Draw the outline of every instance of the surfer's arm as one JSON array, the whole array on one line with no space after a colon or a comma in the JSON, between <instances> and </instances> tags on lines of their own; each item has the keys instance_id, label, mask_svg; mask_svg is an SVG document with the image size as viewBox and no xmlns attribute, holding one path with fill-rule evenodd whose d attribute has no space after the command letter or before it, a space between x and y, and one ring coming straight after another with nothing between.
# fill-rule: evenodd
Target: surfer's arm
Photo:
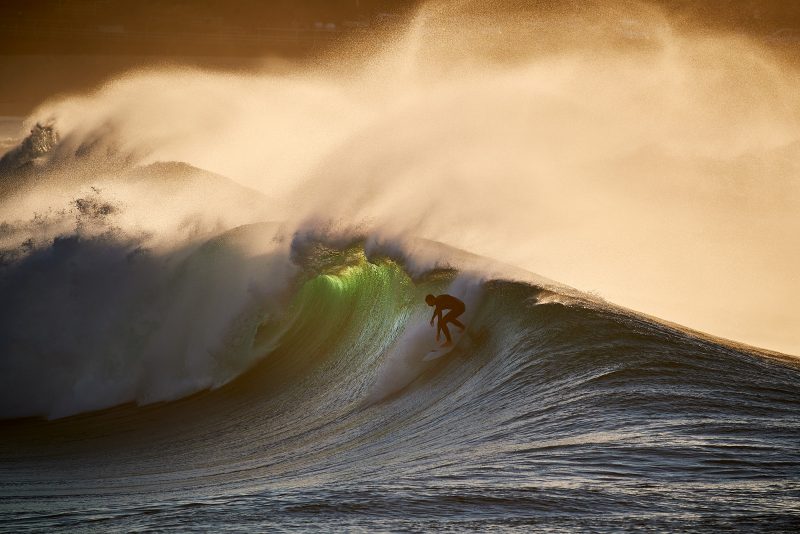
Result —
<instances>
[{"instance_id":1,"label":"surfer's arm","mask_svg":"<svg viewBox=\"0 0 800 534\"><path fill-rule=\"evenodd\" d=\"M436 317L438 312L439 315L441 312L441 310L437 307L436 307L430 320L430 324L433 325L434 320ZM441 321L441 316L440 319Z\"/></svg>"}]
</instances>

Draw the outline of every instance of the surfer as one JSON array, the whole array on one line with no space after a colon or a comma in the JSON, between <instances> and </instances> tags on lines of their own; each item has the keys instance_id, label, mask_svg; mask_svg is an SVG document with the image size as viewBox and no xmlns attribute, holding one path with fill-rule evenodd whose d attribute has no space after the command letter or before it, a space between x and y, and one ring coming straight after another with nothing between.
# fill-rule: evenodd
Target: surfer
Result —
<instances>
[{"instance_id":1,"label":"surfer","mask_svg":"<svg viewBox=\"0 0 800 534\"><path fill-rule=\"evenodd\" d=\"M462 301L455 297L447 294L436 296L430 294L425 297L426 303L430 306L435 306L434 312L430 322L433 327L434 319L438 316L438 321L436 337L436 341L439 341L441 332L445 334L446 342L443 346L448 346L452 344L452 339L447 324L448 322L453 324L463 331L466 327L457 319L465 310L465 305ZM442 310L448 310L447 314L442 317Z\"/></svg>"}]
</instances>

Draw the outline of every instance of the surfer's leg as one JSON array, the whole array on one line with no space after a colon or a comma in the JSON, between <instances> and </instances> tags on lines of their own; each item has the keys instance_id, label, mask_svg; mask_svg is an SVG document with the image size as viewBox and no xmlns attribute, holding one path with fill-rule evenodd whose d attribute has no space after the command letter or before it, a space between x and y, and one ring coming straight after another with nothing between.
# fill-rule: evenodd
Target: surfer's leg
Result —
<instances>
[{"instance_id":1,"label":"surfer's leg","mask_svg":"<svg viewBox=\"0 0 800 534\"><path fill-rule=\"evenodd\" d=\"M457 318L463 311L456 313L452 311L445 315L443 319L445 322L449 322L453 324L463 331L465 327Z\"/></svg>"},{"instance_id":2,"label":"surfer's leg","mask_svg":"<svg viewBox=\"0 0 800 534\"><path fill-rule=\"evenodd\" d=\"M446 345L448 345L452 343L452 339L448 328L447 327L447 323L445 320L441 320L443 321L440 321L440 327L445 336L446 340L445 346Z\"/></svg>"}]
</instances>

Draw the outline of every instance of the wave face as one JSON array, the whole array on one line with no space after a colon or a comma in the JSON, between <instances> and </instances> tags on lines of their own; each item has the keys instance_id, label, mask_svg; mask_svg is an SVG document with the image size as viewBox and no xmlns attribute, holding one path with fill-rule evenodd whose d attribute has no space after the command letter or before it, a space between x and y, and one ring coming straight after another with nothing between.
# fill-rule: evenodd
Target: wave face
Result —
<instances>
[{"instance_id":1,"label":"wave face","mask_svg":"<svg viewBox=\"0 0 800 534\"><path fill-rule=\"evenodd\" d=\"M435 269L410 273L402 258L357 240L343 246L322 240L294 238L291 256L296 269L279 313L252 309L253 321L243 320L239 344L262 355L248 371L221 387L176 402L140 407L129 406L55 421L16 421L3 425L1 486L2 528L17 531L51 528L248 530L309 528L401 530L460 529L620 530L645 526L659 530L790 529L798 521L800 371L795 363L721 342L553 287L478 276L475 272ZM468 332L447 356L427 362L422 359L434 337L423 295L447 291L467 301Z\"/></svg>"}]
</instances>

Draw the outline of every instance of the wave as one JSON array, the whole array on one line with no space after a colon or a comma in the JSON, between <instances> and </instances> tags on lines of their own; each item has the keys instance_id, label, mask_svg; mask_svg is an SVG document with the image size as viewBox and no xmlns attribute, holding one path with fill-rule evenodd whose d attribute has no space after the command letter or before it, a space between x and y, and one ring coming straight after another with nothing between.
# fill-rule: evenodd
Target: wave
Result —
<instances>
[{"instance_id":1,"label":"wave","mask_svg":"<svg viewBox=\"0 0 800 534\"><path fill-rule=\"evenodd\" d=\"M531 317L528 308L567 307L597 318L611 313L631 326L631 332L608 328L596 336L618 358L627 339L640 327L667 342L675 336L729 348L737 345L608 304L601 298L512 267L435 242L369 226L340 226L325 217L267 223L285 216L272 199L221 176L176 161L130 166L130 156L107 147L118 145L113 136L104 141L81 142L38 124L18 148L4 157L2 208L7 219L0 227L0 374L0 418L43 417L53 419L132 403L140 406L178 399L240 381L268 361L277 378L297 374L335 353L359 362L346 368L353 398L366 405L382 402L415 383L430 367L422 358L433 346L422 303L425 293L449 291L468 303L468 320L475 323L466 343L471 356L501 338L504 344L491 350L513 360L514 345L569 326L569 320ZM589 350L580 330L567 332L580 340L569 348L545 345L533 353ZM527 295L523 301L499 302L517 292ZM11 215L33 213L30 219L11 219ZM762 349L758 354L778 357Z\"/></svg>"},{"instance_id":2,"label":"wave","mask_svg":"<svg viewBox=\"0 0 800 534\"><path fill-rule=\"evenodd\" d=\"M128 235L108 221L116 208L91 196L76 203L76 229L46 242L30 243L6 252L1 270L0 350L2 354L1 417L43 416L55 418L132 402L142 405L181 397L227 384L263 361L281 378L300 373L321 358L333 358L354 384L344 388L368 403L377 402L413 383L428 366L421 358L433 347L433 330L427 325L424 294L448 291L467 302L471 336L464 343L480 353L488 350L484 343L504 342L489 352L508 353L518 343L545 340L558 329L569 347L560 347L554 338L534 354L591 350L580 329L570 330L570 320L556 317L564 306L586 315L583 322L611 315L611 305L554 283L506 282L490 277L485 267L457 269L456 251L431 243L435 257L450 261L411 269L414 257L398 242L378 242L362 235L342 234L335 238L312 232L285 238L282 225L265 223L246 225L166 251L147 249L142 236ZM640 327L667 344L672 338L695 340L685 329L668 327L633 313L616 311L619 318L597 330L601 345L613 344L616 358ZM538 308L553 309L542 319L529 311ZM615 323L625 320L629 330L621 330ZM484 293L491 295L491 303L485 302Z\"/></svg>"},{"instance_id":3,"label":"wave","mask_svg":"<svg viewBox=\"0 0 800 534\"><path fill-rule=\"evenodd\" d=\"M442 267L403 255L401 242L381 242L346 233L335 238L308 232L285 238L282 224L260 223L240 226L206 238L201 235L166 250L148 247L148 234L129 234L113 223L123 208L104 201L97 192L75 201L72 210L44 219L4 228L7 242L21 244L1 251L0 290L5 305L0 310L0 344L2 377L0 416L7 418L33 416L56 418L131 402L142 404L175 399L230 382L261 360L286 361L288 367L303 367L306 360L331 349L369 356L364 362L376 361L389 351L388 342L412 346L409 336L398 339L425 294L442 288L444 278L457 276L447 262ZM398 389L415 376L384 376L381 388ZM428 255L455 260L458 252L430 243ZM469 303L475 299L464 294L481 285L474 280L471 287L456 290ZM29 237L37 227L42 235L36 240Z\"/></svg>"},{"instance_id":4,"label":"wave","mask_svg":"<svg viewBox=\"0 0 800 534\"><path fill-rule=\"evenodd\" d=\"M796 421L800 373L796 360L716 340L567 290L517 280L482 277L479 272L440 267L410 275L401 258L356 236L333 243L321 237L296 236L289 254L295 267L281 285L287 291L271 296L248 293L254 300L233 300L239 293L214 276L236 277L235 290L248 278L231 273L232 235L198 247L173 271L193 283L172 281L164 311L171 318L197 317L192 331L162 328L147 334L170 349L151 359L139 352L143 373L127 367L119 377L85 364L71 372L78 380L58 384L70 372L33 376L25 384L5 383L31 403L14 408L47 412L54 404L34 403L38 379L62 394L59 406L69 406L63 392L105 393L130 374L138 381L133 389L150 394L137 400L157 400L160 386L171 383L167 398L195 391L183 400L140 407L130 405L49 422L20 421L6 425L6 459L56 450L71 462L59 465L59 476L82 481L79 488L64 488L60 498L69 504L70 495L103 494L111 509L131 510L137 495L198 499L205 506L243 511L265 497L279 523L363 513L367 518L392 516L375 488L387 484L408 494L418 515L467 514L494 509L491 521L507 521L536 511L569 515L580 509L620 510L618 500L628 495L641 510L696 509L693 490L731 484L730 495L716 504L715 513L770 509L769 501L789 492L798 461L791 444L800 431ZM423 295L445 291L461 297L468 303L467 333L449 354L433 361L423 361L434 334ZM231 330L212 352L207 340L220 338L204 319L208 312L230 320ZM214 306L184 301L194 288L214 282ZM212 486L234 497L206 503L201 489ZM186 391L175 390L177 376L197 378ZM613 482L611 493L586 490L600 481ZM13 477L26 461L13 460L4 476ZM232 303L237 312L221 316L220 303ZM264 237L274 228L239 229ZM256 269L257 278L274 280L274 273ZM114 451L115 462L109 463L97 451ZM24 485L48 476L43 468ZM78 520L85 513L75 509L67 515ZM776 521L787 521L776 505ZM153 344L128 345L128 352ZM258 307L267 300L281 306Z\"/></svg>"},{"instance_id":5,"label":"wave","mask_svg":"<svg viewBox=\"0 0 800 534\"><path fill-rule=\"evenodd\" d=\"M304 529L317 525L431 530L442 526L519 528L543 522L577 530L623 530L642 518L667 530L684 528L688 512L705 526L752 528L767 519L777 528L788 528L797 520L790 507L796 488L800 369L796 359L719 339L622 308L558 283L435 242L315 222L299 228L283 223L237 223L231 213L215 217L179 200L209 181L220 196L253 202L252 196L196 169L175 163L133 170L125 181L109 180L35 219L5 223L0 269L0 407L3 507L0 527L18 531L105 524L128 530L175 524L229 524L232 518L265 528ZM424 360L435 341L425 294L453 293L467 303L466 332L442 358ZM163 190L169 190L176 209L158 234L134 224ZM138 183L153 191L147 202L130 204L114 193ZM263 216L265 207L258 201L242 218ZM697 500L697 493L715 495L711 507ZM183 176L161 183L159 172Z\"/></svg>"},{"instance_id":6,"label":"wave","mask_svg":"<svg viewBox=\"0 0 800 534\"><path fill-rule=\"evenodd\" d=\"M425 376L431 366L422 358L435 344L425 319L424 294L449 291L466 301L472 333L464 343L471 358L489 351L513 359L514 343L545 339L552 329L569 328L570 321L550 315L532 318L529 310L565 307L597 317L613 314L631 325L631 332L608 329L597 334L604 346L619 348L638 327L656 333L665 342L674 337L699 340L723 347L736 345L613 306L597 297L518 269L435 242L359 227L339 227L324 219L291 224L258 222L278 213L268 198L222 177L178 162L129 167L116 165L101 172L78 157L77 163L38 138L59 140L58 132L37 127L12 155L37 145L36 173L24 165L4 173L8 188L2 205L28 214L35 205L48 207L27 220L7 220L0 228L0 374L0 418L40 417L57 418L133 403L141 406L180 398L252 379L253 368L270 367L270 383L301 375L321 361L350 359L337 364L354 399L367 406L390 398ZM545 344L533 353L589 350L580 330L566 330L578 340L569 348ZM208 196L217 199L213 204L197 203Z\"/></svg>"}]
</instances>

